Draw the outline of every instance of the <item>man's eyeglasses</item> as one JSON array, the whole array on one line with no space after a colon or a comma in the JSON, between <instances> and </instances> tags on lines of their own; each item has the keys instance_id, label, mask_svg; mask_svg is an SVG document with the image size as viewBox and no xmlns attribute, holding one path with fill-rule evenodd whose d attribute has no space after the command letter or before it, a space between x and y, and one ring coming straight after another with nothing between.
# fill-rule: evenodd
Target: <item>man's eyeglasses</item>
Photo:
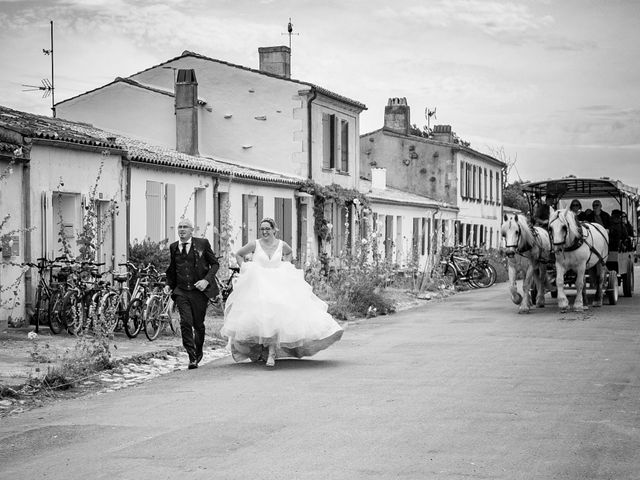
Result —
<instances>
[{"instance_id":1,"label":"man's eyeglasses","mask_svg":"<svg viewBox=\"0 0 640 480\"><path fill-rule=\"evenodd\" d=\"M272 229L269 227L265 228L260 228L260 231L269 231Z\"/></svg>"}]
</instances>

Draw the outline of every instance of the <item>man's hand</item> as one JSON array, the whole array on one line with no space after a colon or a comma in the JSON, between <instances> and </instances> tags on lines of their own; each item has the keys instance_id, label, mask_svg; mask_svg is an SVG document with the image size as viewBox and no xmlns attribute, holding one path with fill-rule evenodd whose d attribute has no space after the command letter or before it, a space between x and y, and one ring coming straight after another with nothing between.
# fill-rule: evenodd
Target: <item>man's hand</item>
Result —
<instances>
[{"instance_id":1,"label":"man's hand","mask_svg":"<svg viewBox=\"0 0 640 480\"><path fill-rule=\"evenodd\" d=\"M209 283L206 279L202 279L195 283L194 285L198 290L203 291L208 287Z\"/></svg>"},{"instance_id":2,"label":"man's hand","mask_svg":"<svg viewBox=\"0 0 640 480\"><path fill-rule=\"evenodd\" d=\"M169 285L165 285L163 289L163 291L166 295L167 294L171 293L172 290L170 286Z\"/></svg>"}]
</instances>

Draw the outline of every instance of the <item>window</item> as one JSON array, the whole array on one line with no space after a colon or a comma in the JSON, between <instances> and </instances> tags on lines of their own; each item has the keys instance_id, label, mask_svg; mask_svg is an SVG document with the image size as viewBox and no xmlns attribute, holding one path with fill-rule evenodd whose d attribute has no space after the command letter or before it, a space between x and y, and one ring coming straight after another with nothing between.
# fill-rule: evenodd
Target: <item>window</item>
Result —
<instances>
[{"instance_id":1,"label":"window","mask_svg":"<svg viewBox=\"0 0 640 480\"><path fill-rule=\"evenodd\" d=\"M486 168L484 171L484 186L483 190L484 194L483 197L485 202L487 202L488 198L487 186L488 178L488 174Z\"/></svg>"},{"instance_id":2,"label":"window","mask_svg":"<svg viewBox=\"0 0 640 480\"><path fill-rule=\"evenodd\" d=\"M323 161L322 166L326 169L334 169L338 171L345 172L349 172L349 122L346 120L338 119L336 115L324 113L322 118L323 138L322 137L323 153Z\"/></svg>"},{"instance_id":3,"label":"window","mask_svg":"<svg viewBox=\"0 0 640 480\"><path fill-rule=\"evenodd\" d=\"M429 224L430 220L424 217L422 219L421 246L421 254L424 255L426 254L428 246L428 238L430 227L429 229Z\"/></svg>"},{"instance_id":4,"label":"window","mask_svg":"<svg viewBox=\"0 0 640 480\"><path fill-rule=\"evenodd\" d=\"M344 120L341 120L341 140L340 144L341 158L341 163L340 170L343 172L349 172L349 134L348 121Z\"/></svg>"},{"instance_id":5,"label":"window","mask_svg":"<svg viewBox=\"0 0 640 480\"><path fill-rule=\"evenodd\" d=\"M412 258L413 262L417 262L419 260L420 244L420 218L415 218L414 216L412 223Z\"/></svg>"},{"instance_id":6,"label":"window","mask_svg":"<svg viewBox=\"0 0 640 480\"><path fill-rule=\"evenodd\" d=\"M279 229L277 236L291 246L292 242L292 199L288 198L280 198L276 197L274 200L274 218Z\"/></svg>"},{"instance_id":7,"label":"window","mask_svg":"<svg viewBox=\"0 0 640 480\"><path fill-rule=\"evenodd\" d=\"M490 173L489 190L490 188L489 195L489 199L493 204L494 199L493 192L494 190L493 181L494 183L493 172L492 170Z\"/></svg>"},{"instance_id":8,"label":"window","mask_svg":"<svg viewBox=\"0 0 640 480\"><path fill-rule=\"evenodd\" d=\"M54 192L52 198L53 234L54 238L59 238L61 234L65 241L69 246L73 255L79 254L76 238L76 234L79 229L80 194L56 192ZM57 242L58 247L57 254L63 254L63 245Z\"/></svg>"},{"instance_id":9,"label":"window","mask_svg":"<svg viewBox=\"0 0 640 480\"><path fill-rule=\"evenodd\" d=\"M336 116L332 114L323 114L322 122L323 128L323 168L330 169L336 167L336 152L337 148L336 129Z\"/></svg>"},{"instance_id":10,"label":"window","mask_svg":"<svg viewBox=\"0 0 640 480\"><path fill-rule=\"evenodd\" d=\"M203 237L207 229L206 222L207 215L206 214L206 188L196 188L194 194L194 236Z\"/></svg>"},{"instance_id":11,"label":"window","mask_svg":"<svg viewBox=\"0 0 640 480\"><path fill-rule=\"evenodd\" d=\"M386 261L390 262L394 259L392 257L394 244L393 239L393 223L394 217L391 215L387 215L385 218L385 231L384 235L385 241L385 257Z\"/></svg>"},{"instance_id":12,"label":"window","mask_svg":"<svg viewBox=\"0 0 640 480\"><path fill-rule=\"evenodd\" d=\"M466 163L461 161L460 166L460 194L463 199L466 198Z\"/></svg>"},{"instance_id":13,"label":"window","mask_svg":"<svg viewBox=\"0 0 640 480\"><path fill-rule=\"evenodd\" d=\"M146 237L155 242L159 242L166 239L172 241L175 237L175 185L152 181L146 181Z\"/></svg>"},{"instance_id":14,"label":"window","mask_svg":"<svg viewBox=\"0 0 640 480\"><path fill-rule=\"evenodd\" d=\"M259 223L263 217L263 197L261 196L242 194L242 241L244 246L250 240L258 239L258 233Z\"/></svg>"},{"instance_id":15,"label":"window","mask_svg":"<svg viewBox=\"0 0 640 480\"><path fill-rule=\"evenodd\" d=\"M471 196L473 200L477 200L477 168L474 164L472 172L472 194Z\"/></svg>"}]
</instances>

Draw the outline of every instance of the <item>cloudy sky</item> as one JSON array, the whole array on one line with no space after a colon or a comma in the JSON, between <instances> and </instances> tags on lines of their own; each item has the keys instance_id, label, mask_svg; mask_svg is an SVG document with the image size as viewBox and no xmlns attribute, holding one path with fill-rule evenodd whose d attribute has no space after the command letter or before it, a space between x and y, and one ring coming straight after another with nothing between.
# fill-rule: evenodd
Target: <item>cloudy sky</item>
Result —
<instances>
[{"instance_id":1,"label":"cloudy sky","mask_svg":"<svg viewBox=\"0 0 640 480\"><path fill-rule=\"evenodd\" d=\"M412 123L425 125L424 107L437 108L435 124L451 124L455 132L475 149L487 153L503 150L506 159L514 163L510 179L536 180L571 174L583 176L610 176L640 188L640 0L629 0L271 0L0 0L0 104L26 111L49 115L50 99L42 99L40 92L24 92L22 84L39 85L42 79L50 77L50 60L41 50L49 47L49 20L55 25L56 100L65 99L109 82L118 76L127 76L178 55L187 50L253 68L258 66L257 47L287 44L286 27L290 16L298 36L293 36L292 76L324 87L368 105L361 117L361 134L382 127L384 107L389 97L406 97L411 107Z\"/></svg>"}]
</instances>

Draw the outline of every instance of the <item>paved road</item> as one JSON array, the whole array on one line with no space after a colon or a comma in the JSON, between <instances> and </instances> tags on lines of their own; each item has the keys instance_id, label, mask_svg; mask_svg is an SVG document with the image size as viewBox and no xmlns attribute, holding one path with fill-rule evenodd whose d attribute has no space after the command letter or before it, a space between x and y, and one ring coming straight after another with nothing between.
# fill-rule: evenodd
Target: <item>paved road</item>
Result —
<instances>
[{"instance_id":1,"label":"paved road","mask_svg":"<svg viewBox=\"0 0 640 480\"><path fill-rule=\"evenodd\" d=\"M546 309L518 316L503 284L488 290L468 292L397 315L369 320L349 328L340 343L308 360L280 361L274 371L254 364L233 364L228 357L208 364L198 370L176 372L139 386L108 394L69 400L2 420L0 427L0 478L5 479L351 479L635 479L640 478L640 295L584 314L560 314L553 299Z\"/></svg>"}]
</instances>

